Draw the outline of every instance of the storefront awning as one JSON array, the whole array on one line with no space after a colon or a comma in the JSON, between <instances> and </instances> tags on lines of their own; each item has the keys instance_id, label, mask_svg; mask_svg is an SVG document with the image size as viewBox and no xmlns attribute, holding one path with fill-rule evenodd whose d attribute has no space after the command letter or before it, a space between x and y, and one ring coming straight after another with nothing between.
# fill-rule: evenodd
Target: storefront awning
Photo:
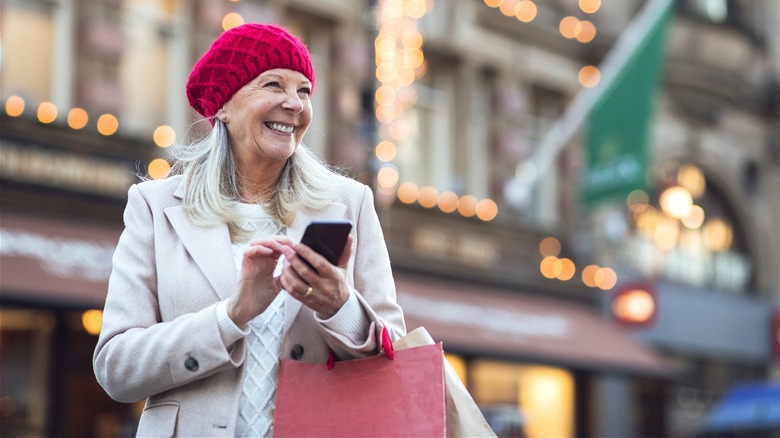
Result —
<instances>
[{"instance_id":1,"label":"storefront awning","mask_svg":"<svg viewBox=\"0 0 780 438\"><path fill-rule=\"evenodd\" d=\"M518 294L487 287L396 273L398 300L403 308L408 330L424 325L436 341L442 341L445 351L465 353L552 364L601 372L617 372L657 376L670 374L670 368L652 350L631 337L619 327L611 325L592 310L570 303Z\"/></svg>"},{"instance_id":2,"label":"storefront awning","mask_svg":"<svg viewBox=\"0 0 780 438\"><path fill-rule=\"evenodd\" d=\"M21 302L44 302L53 304L102 307L105 300L113 253L121 231L121 227L111 228L99 225L13 214L4 212L0 224L0 289L3 299Z\"/></svg>"}]
</instances>

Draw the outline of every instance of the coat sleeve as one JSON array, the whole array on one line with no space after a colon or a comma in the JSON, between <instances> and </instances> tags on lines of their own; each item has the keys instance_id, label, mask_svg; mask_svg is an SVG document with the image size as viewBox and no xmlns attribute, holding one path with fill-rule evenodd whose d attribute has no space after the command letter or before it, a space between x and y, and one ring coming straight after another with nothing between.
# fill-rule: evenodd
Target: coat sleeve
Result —
<instances>
[{"instance_id":1,"label":"coat sleeve","mask_svg":"<svg viewBox=\"0 0 780 438\"><path fill-rule=\"evenodd\" d=\"M113 268L109 281L101 331L93 358L93 365L97 381L111 397L121 402L134 402L239 365L243 359L244 342L239 342L229 351L222 342L217 325L216 304L192 313L182 315L170 321L162 321L158 299L155 249L154 216L149 204L137 186L132 186L128 193L128 201L124 216L125 228L119 240L113 259Z\"/></svg>"},{"instance_id":2,"label":"coat sleeve","mask_svg":"<svg viewBox=\"0 0 780 438\"><path fill-rule=\"evenodd\" d=\"M367 186L363 186L362 197L355 217L356 239L353 270L354 291L370 322L365 344L357 346L346 344L343 339L327 332L323 333L329 346L340 360L377 354L379 341L383 327L387 327L390 337L394 340L404 335L406 331L402 310L396 300L396 291L388 251L379 219L375 208L373 194Z\"/></svg>"}]
</instances>

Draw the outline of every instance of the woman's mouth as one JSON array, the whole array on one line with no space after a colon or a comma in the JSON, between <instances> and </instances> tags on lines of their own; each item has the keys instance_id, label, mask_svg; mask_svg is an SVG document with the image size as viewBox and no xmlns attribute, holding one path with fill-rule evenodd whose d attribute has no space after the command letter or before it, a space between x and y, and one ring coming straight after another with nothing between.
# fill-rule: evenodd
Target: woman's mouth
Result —
<instances>
[{"instance_id":1,"label":"woman's mouth","mask_svg":"<svg viewBox=\"0 0 780 438\"><path fill-rule=\"evenodd\" d=\"M265 126L272 130L283 133L288 134L292 133L294 130L294 126L290 126L275 122L267 122L266 121Z\"/></svg>"}]
</instances>

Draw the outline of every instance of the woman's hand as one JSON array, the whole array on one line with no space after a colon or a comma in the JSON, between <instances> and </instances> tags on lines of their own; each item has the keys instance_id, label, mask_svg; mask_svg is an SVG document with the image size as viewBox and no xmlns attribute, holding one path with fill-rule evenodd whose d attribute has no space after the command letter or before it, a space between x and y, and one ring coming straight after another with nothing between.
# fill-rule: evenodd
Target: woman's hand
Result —
<instances>
[{"instance_id":1,"label":"woman's hand","mask_svg":"<svg viewBox=\"0 0 780 438\"><path fill-rule=\"evenodd\" d=\"M313 310L322 318L327 319L333 316L342 307L349 297L349 290L346 271L351 254L353 237L349 236L337 265L333 265L326 259L304 244L284 247L283 249L286 260L279 281L284 289L294 297Z\"/></svg>"},{"instance_id":2,"label":"woman's hand","mask_svg":"<svg viewBox=\"0 0 780 438\"><path fill-rule=\"evenodd\" d=\"M289 250L293 242L286 236L273 236L250 242L249 246L243 255L240 277L236 291L229 299L227 305L227 311L229 316L237 326L244 327L255 317L261 313L270 305L281 290L281 286L278 281L273 275L279 259L284 253L285 249Z\"/></svg>"}]
</instances>

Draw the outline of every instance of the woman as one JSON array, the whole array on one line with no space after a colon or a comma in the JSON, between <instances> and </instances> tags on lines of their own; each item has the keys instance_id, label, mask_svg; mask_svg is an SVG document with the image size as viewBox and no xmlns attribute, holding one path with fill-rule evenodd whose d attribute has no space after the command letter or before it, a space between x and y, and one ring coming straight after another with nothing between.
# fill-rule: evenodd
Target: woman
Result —
<instances>
[{"instance_id":1,"label":"woman","mask_svg":"<svg viewBox=\"0 0 780 438\"><path fill-rule=\"evenodd\" d=\"M124 231L115 252L100 336L93 359L97 379L111 397L124 403L147 399L138 428L138 435L175 436L264 436L272 433L276 378L280 358L324 363L332 351L339 360L377 354L379 333L387 326L393 340L406 333L401 308L397 305L389 258L369 188L330 171L300 143L312 119L311 96L316 82L309 54L302 42L283 28L271 25L246 24L223 33L194 67L187 84L188 102L214 125L208 137L177 152L177 176L138 184L129 189ZM305 245L297 243L310 220L347 219L355 225L340 260L334 265Z\"/></svg>"}]
</instances>

